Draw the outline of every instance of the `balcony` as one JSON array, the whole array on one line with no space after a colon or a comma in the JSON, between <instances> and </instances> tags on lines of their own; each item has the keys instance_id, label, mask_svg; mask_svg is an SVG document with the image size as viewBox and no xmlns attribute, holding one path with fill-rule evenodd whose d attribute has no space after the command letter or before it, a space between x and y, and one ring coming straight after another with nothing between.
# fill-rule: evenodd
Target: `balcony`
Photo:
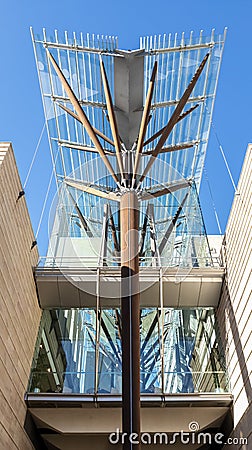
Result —
<instances>
[{"instance_id":1,"label":"balcony","mask_svg":"<svg viewBox=\"0 0 252 450\"><path fill-rule=\"evenodd\" d=\"M102 308L114 308L120 306L120 294L121 284L119 259L106 260L106 265L99 266L95 257L66 257L50 258L41 258L39 266L34 270L40 306L44 309L57 308L95 308L97 303L97 292L101 293L99 301ZM179 261L173 260L173 266L168 266L168 262L165 258L161 258L161 266L155 258L140 259L140 297L141 307L159 307L161 300L165 307L216 307L219 300L224 272L217 259L207 263L205 258L190 259L190 263L179 266ZM162 298L160 298L162 284Z\"/></svg>"},{"instance_id":2,"label":"balcony","mask_svg":"<svg viewBox=\"0 0 252 450\"><path fill-rule=\"evenodd\" d=\"M112 432L115 438L117 433L122 432L121 421L121 397L117 395L98 394L48 393L27 393L26 402L38 432L43 439L47 448L55 448L65 450L72 448L79 450L86 448L98 448L104 450L121 448L119 444L111 444L108 439ZM180 433L182 429L185 433L197 435L202 432L211 437L219 432L224 421L232 406L232 394L212 392L213 393L194 393L161 395L157 393L141 394L141 433L147 433L152 437L161 432L170 437L175 433ZM193 446L189 444L188 448L192 450L200 447L199 445ZM193 422L196 427L196 432L192 433L191 426ZM164 448L156 445L146 448ZM177 449L183 448L176 445L172 446Z\"/></svg>"},{"instance_id":3,"label":"balcony","mask_svg":"<svg viewBox=\"0 0 252 450\"><path fill-rule=\"evenodd\" d=\"M109 434L121 431L121 415L122 399L120 394L114 387L109 394L103 389L99 389L97 393L92 392L86 393L82 387L81 379L87 377L95 378L95 373L63 373L33 372L30 382L30 390L26 395L26 403L38 431L48 447L52 444L63 450L73 447L77 450L85 448L97 448L106 449L121 448L109 443ZM170 387L174 382L178 387L182 378L187 378L195 381L195 387L190 389L184 389L184 392L174 393L164 392L157 386L141 392L141 431L152 436L156 433L163 433L167 436L180 431L190 432L190 423L196 423L196 432L204 431L214 436L219 430L232 405L232 396L229 392L227 379L224 371L216 372L175 372L165 373L164 376ZM60 380L72 379L75 377L79 379L79 384L71 391L68 386L68 382L64 385L54 384ZM55 385L55 393L49 388L46 393L35 387L39 378L41 386ZM101 377L116 377L119 373L102 373ZM209 391L200 393L200 388Z\"/></svg>"}]
</instances>

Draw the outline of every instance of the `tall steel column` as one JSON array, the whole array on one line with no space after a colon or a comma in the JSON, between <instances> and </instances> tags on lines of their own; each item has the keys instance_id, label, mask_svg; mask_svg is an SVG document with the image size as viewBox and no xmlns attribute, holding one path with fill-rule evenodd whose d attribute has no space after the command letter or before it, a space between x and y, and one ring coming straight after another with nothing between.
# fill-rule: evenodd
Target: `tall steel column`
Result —
<instances>
[{"instance_id":1,"label":"tall steel column","mask_svg":"<svg viewBox=\"0 0 252 450\"><path fill-rule=\"evenodd\" d=\"M140 335L140 305L139 282L139 259L138 250L139 204L136 192L128 189L122 196L120 205L121 243L121 303L122 325L122 423L123 434L125 433L123 450L140 449L140 444L136 444L131 442L140 440ZM131 434L136 432L134 439L130 439Z\"/></svg>"}]
</instances>

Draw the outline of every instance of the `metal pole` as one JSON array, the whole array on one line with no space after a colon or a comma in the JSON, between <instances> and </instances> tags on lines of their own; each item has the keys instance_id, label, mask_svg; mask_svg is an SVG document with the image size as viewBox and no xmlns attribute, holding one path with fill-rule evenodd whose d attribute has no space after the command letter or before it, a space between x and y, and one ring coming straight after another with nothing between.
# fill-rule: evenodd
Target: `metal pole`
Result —
<instances>
[{"instance_id":1,"label":"metal pole","mask_svg":"<svg viewBox=\"0 0 252 450\"><path fill-rule=\"evenodd\" d=\"M122 326L122 429L124 434L123 443L123 450L135 450L140 449L140 347L140 305L139 282L139 255L138 250L139 204L136 192L128 190L124 193L121 199L120 208L120 223L121 231L120 235L121 247L121 292Z\"/></svg>"}]
</instances>

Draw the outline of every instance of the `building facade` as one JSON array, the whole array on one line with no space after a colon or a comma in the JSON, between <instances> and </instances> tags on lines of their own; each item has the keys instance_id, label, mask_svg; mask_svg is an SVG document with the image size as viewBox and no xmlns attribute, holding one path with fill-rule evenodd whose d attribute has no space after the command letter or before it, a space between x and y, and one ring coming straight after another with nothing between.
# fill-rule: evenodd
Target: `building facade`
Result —
<instances>
[{"instance_id":1,"label":"building facade","mask_svg":"<svg viewBox=\"0 0 252 450\"><path fill-rule=\"evenodd\" d=\"M0 143L0 200L1 204L0 237L1 245L0 250L1 268L0 272L1 280L0 296L1 300L1 309L0 316L1 324L0 353L1 375L0 385L1 397L1 420L0 447L7 449L32 449L33 446L23 426L28 423L26 406L24 400L24 393L27 387L41 313L38 303L36 288L33 275L33 267L37 265L38 259L38 254L36 246L31 251L31 246L34 240L32 228L24 196L20 195L22 188L11 144L7 143Z\"/></svg>"},{"instance_id":2,"label":"building facade","mask_svg":"<svg viewBox=\"0 0 252 450\"><path fill-rule=\"evenodd\" d=\"M226 270L221 297L217 312L219 322L223 324L220 328L225 350L227 364L229 369L230 387L231 391L234 396L233 415L233 426L232 437L246 437L248 441L247 447L235 444L229 448L250 448L252 444L251 429L251 374L252 370L251 355L251 314L252 309L251 296L252 283L251 278L251 244L252 240L250 222L251 224L251 170L252 148L251 143L248 147L238 185L237 193L235 195L226 230L223 248Z\"/></svg>"},{"instance_id":3,"label":"building facade","mask_svg":"<svg viewBox=\"0 0 252 450\"><path fill-rule=\"evenodd\" d=\"M29 421L26 429L35 448L64 449L102 448L122 448L116 433L122 433L123 350L122 335L125 324L121 307L122 217L120 211L123 194L134 191L139 201L135 213L139 218L137 228L129 230L127 246L137 237L137 250L139 271L136 295L140 294L139 329L140 333L139 372L141 410L141 433L145 433L145 448L162 448L170 442L176 448L185 448L181 431L189 434L188 448L221 448L228 437L250 439L249 419L251 398L251 355L249 351L251 300L249 288L251 257L251 236L246 225L249 221L249 167L251 163L251 147L249 147L221 252L221 240L206 234L198 196L225 36L213 34L208 38L191 34L189 38L166 35L141 39L140 48L131 52L119 50L115 38L88 36L46 36L45 31L42 37L32 34L58 191L50 218L51 233L47 255L36 262L37 253L27 270L32 290L36 289L30 269L33 265L37 294L26 299L34 330L32 346L33 360L29 357L30 376L25 397ZM249 444L240 440L239 448L249 448ZM16 268L7 265L7 270L15 276ZM16 216L13 210L10 220L15 224ZM40 314L37 299L43 310L38 328ZM237 252L240 259L238 272L236 265ZM22 440L18 448L27 448ZM174 432L178 435L174 444Z\"/></svg>"}]
</instances>

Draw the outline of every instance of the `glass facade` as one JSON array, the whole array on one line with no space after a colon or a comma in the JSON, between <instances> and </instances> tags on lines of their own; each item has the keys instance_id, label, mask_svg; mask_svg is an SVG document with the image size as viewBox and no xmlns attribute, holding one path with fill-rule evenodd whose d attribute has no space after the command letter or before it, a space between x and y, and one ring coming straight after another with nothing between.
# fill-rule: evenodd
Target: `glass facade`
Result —
<instances>
[{"instance_id":1,"label":"glass facade","mask_svg":"<svg viewBox=\"0 0 252 450\"><path fill-rule=\"evenodd\" d=\"M164 144L164 150L158 156L141 185L141 192L149 196L147 201L141 200L140 211L140 232L143 225L148 202L152 203L155 222L155 234L158 244L164 243L165 231L169 228L181 205L183 206L169 235L169 243L161 246L162 265L171 266L178 265L185 266L198 264L206 266L212 264L202 217L197 196L203 168L225 36L217 34L213 30L211 36L205 38L202 33L196 37L192 32L189 36L167 35L140 38L140 49L131 60L142 58L143 73L138 88L142 93L141 109L145 103L153 66L157 61L157 73L146 136L146 144L140 158L139 175L143 172L159 139L148 140L168 123L180 99L206 54L209 58L188 100L186 108ZM89 255L97 263L101 240L105 204L107 200L79 189L72 182L88 187L98 187L103 193L118 192L118 187L102 160L83 125L64 109L74 113L73 107L48 57L47 50L54 58L93 127L103 133L109 140L113 140L101 76L100 58L104 63L113 103L125 93L118 92L118 60L129 58L129 52L119 50L116 37L69 34L60 35L56 32L50 36L44 31L42 35L32 34L52 156L58 188L58 199L57 220L52 219L49 257L61 258L66 239L75 239L79 237L86 243L86 250L80 256ZM112 144L100 137L100 142L115 173L119 173L115 149ZM173 192L169 190L157 199L155 192L180 182L189 180L187 185ZM119 208L117 201L109 201L116 229L120 233L117 213ZM123 150L123 157L134 158L138 132L131 147ZM115 115L118 121L119 133L124 131L120 126L120 108L115 105ZM148 246L142 250L147 257L150 253ZM111 236L112 228L109 222L107 231ZM129 92L129 104L132 100L133 92ZM115 257L114 248L108 250ZM168 150L175 147L174 151Z\"/></svg>"},{"instance_id":2,"label":"glass facade","mask_svg":"<svg viewBox=\"0 0 252 450\"><path fill-rule=\"evenodd\" d=\"M65 310L43 311L28 391L30 392L54 392L92 394L121 394L122 366L121 341L121 316L120 309L100 310L97 318L95 310ZM155 308L141 309L141 320L140 324L141 336L140 379L141 393L164 394L203 392L228 392L228 386L224 356L220 345L214 310L210 308L187 309ZM161 332L162 328L164 345L161 351Z\"/></svg>"},{"instance_id":3,"label":"glass facade","mask_svg":"<svg viewBox=\"0 0 252 450\"><path fill-rule=\"evenodd\" d=\"M169 198L152 199L151 203L155 212L155 227L156 245L160 250L160 257L153 257L153 250L151 237L153 232L150 220L146 226L146 234L141 251L140 260L141 267L155 265L160 265L164 268L173 267L191 268L196 267L213 267L219 262L212 257L209 246L198 197L196 186L192 184L189 194L187 188L181 189L179 198ZM109 218L107 216L107 239L106 243L107 249L106 255L100 260L102 241L102 236L104 232L104 212L106 205L106 200L93 196L83 205L84 217L88 218L87 227L83 227L82 218L75 203L64 184L60 189L55 205L51 212L52 217L51 221L50 240L47 256L40 262L46 266L60 267L85 267L89 265L95 267L100 265L115 266L120 265L120 256L116 247L116 242L113 238L114 229ZM110 201L110 211L119 240L120 236L119 215L119 207L117 202ZM139 240L144 227L148 202L140 202L139 213ZM180 208L180 196L185 200L183 208ZM175 216L176 224L172 222Z\"/></svg>"},{"instance_id":4,"label":"glass facade","mask_svg":"<svg viewBox=\"0 0 252 450\"><path fill-rule=\"evenodd\" d=\"M45 267L54 269L75 268L74 276L77 280L82 268L97 270L97 283L94 290L98 305L92 309L48 309L43 312L33 363L28 392L56 392L93 395L98 394L120 395L122 388L121 312L119 308L107 309L100 306L100 270L106 277L106 270L120 266L120 204L118 199L128 185L123 185L121 176L117 184L98 153L86 129L76 117L74 109L50 60L49 51L75 95L91 124L96 130L99 141L115 174L119 172L113 136L108 118L108 109L102 84L100 60L104 63L113 104L117 103L118 89L118 61L122 58L134 64L134 58L142 58L142 81L138 86L142 96L142 102L138 112L142 112L147 97L153 66L157 61L157 74L143 150L140 156L137 192L139 196L139 267L160 270L160 293L162 289L162 276L174 267L186 269L181 279L189 274L191 269L207 270L219 265L211 255L198 197L225 37L214 32L207 38L201 34L196 38L192 32L188 38L168 35L141 38L137 53L118 50L117 38L111 37L69 34L48 36L45 31L41 36L32 35L58 192L51 210L50 225L50 240L47 254L43 261ZM178 309L163 307L160 294L160 308L141 308L140 332L141 338L140 371L141 394L169 394L207 392L228 392L228 384L224 359L215 319L214 308ZM150 170L141 183L140 175L153 156L162 129L169 121L203 59L209 53L208 59L182 113L178 119ZM130 168L135 161L138 134L129 149L121 142L121 153ZM120 108L115 107L115 116L120 123ZM127 99L132 100L132 91Z\"/></svg>"}]
</instances>

